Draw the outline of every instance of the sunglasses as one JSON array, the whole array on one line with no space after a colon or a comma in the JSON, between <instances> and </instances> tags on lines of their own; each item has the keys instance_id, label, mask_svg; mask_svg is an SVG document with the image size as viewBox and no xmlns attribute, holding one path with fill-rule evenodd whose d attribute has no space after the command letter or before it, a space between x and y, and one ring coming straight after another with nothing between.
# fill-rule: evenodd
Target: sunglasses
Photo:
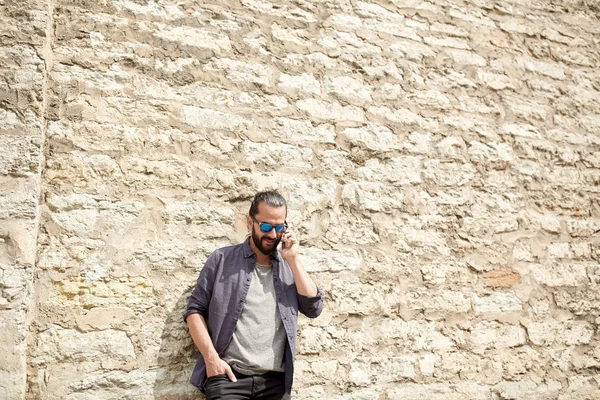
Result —
<instances>
[{"instance_id":1,"label":"sunglasses","mask_svg":"<svg viewBox=\"0 0 600 400\"><path fill-rule=\"evenodd\" d=\"M265 233L270 232L274 228L276 233L281 233L286 231L287 227L287 223L286 223L279 225L275 225L267 223L261 222L260 222L253 217L251 217L255 222L259 224L259 228L261 232Z\"/></svg>"}]
</instances>

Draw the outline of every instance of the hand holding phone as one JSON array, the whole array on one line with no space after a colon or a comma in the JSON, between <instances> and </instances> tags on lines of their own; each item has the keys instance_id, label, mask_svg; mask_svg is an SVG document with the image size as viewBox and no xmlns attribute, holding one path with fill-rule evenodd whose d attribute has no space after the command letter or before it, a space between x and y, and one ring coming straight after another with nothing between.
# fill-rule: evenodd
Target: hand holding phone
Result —
<instances>
[{"instance_id":1,"label":"hand holding phone","mask_svg":"<svg viewBox=\"0 0 600 400\"><path fill-rule=\"evenodd\" d=\"M281 240L282 246L282 255L284 259L288 257L294 257L297 255L299 246L298 240L296 238L294 232L288 229L282 236Z\"/></svg>"}]
</instances>

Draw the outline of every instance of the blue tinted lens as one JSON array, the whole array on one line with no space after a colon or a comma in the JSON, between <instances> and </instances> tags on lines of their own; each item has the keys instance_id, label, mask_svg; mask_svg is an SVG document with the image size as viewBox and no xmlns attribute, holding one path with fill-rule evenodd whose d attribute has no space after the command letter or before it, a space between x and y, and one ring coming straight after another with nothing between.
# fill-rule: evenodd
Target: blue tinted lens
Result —
<instances>
[{"instance_id":1,"label":"blue tinted lens","mask_svg":"<svg viewBox=\"0 0 600 400\"><path fill-rule=\"evenodd\" d=\"M274 228L275 228L276 233L280 233L284 231L285 231L286 226L284 225L274 225L267 223L260 223L260 228L261 232L265 233L269 232Z\"/></svg>"},{"instance_id":2,"label":"blue tinted lens","mask_svg":"<svg viewBox=\"0 0 600 400\"><path fill-rule=\"evenodd\" d=\"M260 226L260 230L265 233L268 232L269 232L273 229L273 225L266 223L261 223ZM277 229L276 230L277 232Z\"/></svg>"}]
</instances>

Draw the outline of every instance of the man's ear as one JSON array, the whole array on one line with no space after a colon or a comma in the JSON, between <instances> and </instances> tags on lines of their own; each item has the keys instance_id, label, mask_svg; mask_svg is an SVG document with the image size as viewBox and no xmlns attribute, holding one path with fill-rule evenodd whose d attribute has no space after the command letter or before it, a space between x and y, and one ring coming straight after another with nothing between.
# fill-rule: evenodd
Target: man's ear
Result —
<instances>
[{"instance_id":1,"label":"man's ear","mask_svg":"<svg viewBox=\"0 0 600 400\"><path fill-rule=\"evenodd\" d=\"M249 216L247 216L247 224L248 230L251 230L252 226L252 218Z\"/></svg>"}]
</instances>

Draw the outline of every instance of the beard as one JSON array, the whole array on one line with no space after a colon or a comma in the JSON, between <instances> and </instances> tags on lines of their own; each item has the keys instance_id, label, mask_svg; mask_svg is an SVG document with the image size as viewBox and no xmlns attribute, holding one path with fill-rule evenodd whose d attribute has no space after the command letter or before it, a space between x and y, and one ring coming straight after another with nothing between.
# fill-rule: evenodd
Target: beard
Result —
<instances>
[{"instance_id":1,"label":"beard","mask_svg":"<svg viewBox=\"0 0 600 400\"><path fill-rule=\"evenodd\" d=\"M258 236L254 229L252 229L251 237L256 247L262 254L267 255L271 255L276 249L282 237L277 237L272 245L269 245L263 242L268 238L264 236L262 237Z\"/></svg>"}]
</instances>

